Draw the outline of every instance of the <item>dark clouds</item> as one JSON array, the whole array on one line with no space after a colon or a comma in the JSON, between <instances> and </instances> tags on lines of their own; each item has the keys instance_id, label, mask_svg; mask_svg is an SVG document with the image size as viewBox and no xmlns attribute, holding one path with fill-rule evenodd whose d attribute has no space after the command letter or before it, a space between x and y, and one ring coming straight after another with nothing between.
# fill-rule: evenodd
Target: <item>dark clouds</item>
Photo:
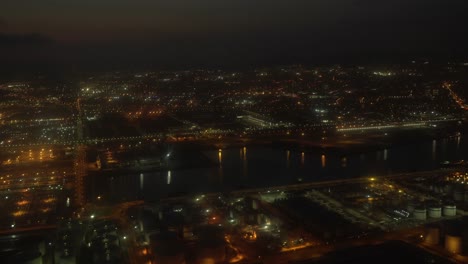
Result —
<instances>
[{"instance_id":1,"label":"dark clouds","mask_svg":"<svg viewBox=\"0 0 468 264\"><path fill-rule=\"evenodd\" d=\"M1 17L0 18L0 30L1 30L7 27L8 24L6 20Z\"/></svg>"},{"instance_id":2,"label":"dark clouds","mask_svg":"<svg viewBox=\"0 0 468 264\"><path fill-rule=\"evenodd\" d=\"M52 39L46 36L39 34L35 33L27 34L23 34L1 33L0 31L0 47L6 47L25 48L43 46L48 45L53 43Z\"/></svg>"},{"instance_id":3,"label":"dark clouds","mask_svg":"<svg viewBox=\"0 0 468 264\"><path fill-rule=\"evenodd\" d=\"M152 65L164 67L171 65L183 68L193 65L244 65L290 63L334 63L347 60L374 61L422 56L452 58L467 56L468 36L468 16L464 13L468 8L468 0L324 0L171 0L104 0L100 1L86 0L52 1L22 0L32 8L26 10L14 0L3 5L8 23L8 33L0 34L0 46L10 48L0 50L0 55L8 58L11 63L43 60L49 63L59 62L68 65L112 65L124 67L128 65ZM2 32L2 23L0 18L0 32ZM26 32L38 32L33 35Z\"/></svg>"}]
</instances>

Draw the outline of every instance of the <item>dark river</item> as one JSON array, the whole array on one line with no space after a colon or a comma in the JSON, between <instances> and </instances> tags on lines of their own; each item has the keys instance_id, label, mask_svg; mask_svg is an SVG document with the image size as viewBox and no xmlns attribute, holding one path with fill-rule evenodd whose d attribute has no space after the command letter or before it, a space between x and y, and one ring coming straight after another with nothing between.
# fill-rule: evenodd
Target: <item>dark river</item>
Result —
<instances>
[{"instance_id":1,"label":"dark river","mask_svg":"<svg viewBox=\"0 0 468 264\"><path fill-rule=\"evenodd\" d=\"M431 140L398 146L383 150L345 156L330 154L324 155L320 152L305 152L269 147L245 147L206 151L202 153L210 159L221 164L213 167L154 172L124 174L113 177L101 176L89 176L87 180L87 192L88 200L92 201L96 196L102 196L114 202L126 200L143 199L150 201L163 197L184 195L192 193L211 192L221 192L245 188L264 187L341 178L388 175L394 173L435 169L440 167L440 162L447 160L455 160L466 159L468 152L468 142L465 135L437 140Z\"/></svg>"}]
</instances>

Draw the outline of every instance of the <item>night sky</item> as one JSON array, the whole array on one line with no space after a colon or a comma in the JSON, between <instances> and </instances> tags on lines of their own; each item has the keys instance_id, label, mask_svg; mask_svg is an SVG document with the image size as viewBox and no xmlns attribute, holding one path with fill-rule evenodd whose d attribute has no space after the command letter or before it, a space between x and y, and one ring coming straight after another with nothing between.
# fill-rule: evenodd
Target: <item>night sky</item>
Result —
<instances>
[{"instance_id":1,"label":"night sky","mask_svg":"<svg viewBox=\"0 0 468 264\"><path fill-rule=\"evenodd\" d=\"M0 5L0 61L2 70L39 68L53 65L63 67L136 67L143 66L188 68L194 66L214 67L295 63L333 63L351 61L361 62L416 57L458 58L464 59L468 52L468 1L460 0L251 0L1 0Z\"/></svg>"}]
</instances>

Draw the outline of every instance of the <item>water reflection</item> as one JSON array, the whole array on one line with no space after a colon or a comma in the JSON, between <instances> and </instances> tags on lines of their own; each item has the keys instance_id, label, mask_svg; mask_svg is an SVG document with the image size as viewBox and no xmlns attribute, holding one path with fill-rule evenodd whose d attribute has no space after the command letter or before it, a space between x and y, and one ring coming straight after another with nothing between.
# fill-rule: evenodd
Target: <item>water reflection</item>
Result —
<instances>
[{"instance_id":1,"label":"water reflection","mask_svg":"<svg viewBox=\"0 0 468 264\"><path fill-rule=\"evenodd\" d=\"M247 148L245 147L243 147L242 152L242 157L243 173L243 177L247 177L248 170L247 169Z\"/></svg>"},{"instance_id":2,"label":"water reflection","mask_svg":"<svg viewBox=\"0 0 468 264\"><path fill-rule=\"evenodd\" d=\"M341 167L345 168L346 166L347 168L347 157L342 157L341 160Z\"/></svg>"},{"instance_id":3,"label":"water reflection","mask_svg":"<svg viewBox=\"0 0 468 264\"><path fill-rule=\"evenodd\" d=\"M144 182L144 175L145 174L141 173L140 174L139 180L140 190L143 190Z\"/></svg>"},{"instance_id":4,"label":"water reflection","mask_svg":"<svg viewBox=\"0 0 468 264\"><path fill-rule=\"evenodd\" d=\"M171 184L171 170L168 170L167 173L167 183L168 185Z\"/></svg>"},{"instance_id":5,"label":"water reflection","mask_svg":"<svg viewBox=\"0 0 468 264\"><path fill-rule=\"evenodd\" d=\"M222 149L219 149L218 152L218 157L219 169L218 168L219 183L222 184L223 182L223 174L222 157Z\"/></svg>"},{"instance_id":6,"label":"water reflection","mask_svg":"<svg viewBox=\"0 0 468 264\"><path fill-rule=\"evenodd\" d=\"M268 187L272 184L277 185L297 183L297 181L311 181L338 178L362 177L370 174L377 175L415 170L427 170L439 168L439 160L455 160L464 158L468 153L468 142L454 138L446 142L446 156L442 156L440 141L430 140L419 143L405 145L379 150L379 162L375 162L376 151L357 154L351 153L346 155L331 152L314 154L308 154L308 164L305 166L305 154L302 150L282 149L277 149L269 147L249 147L249 156L247 156L247 147L216 149L204 152L213 161L221 164L210 167L182 169L174 171L178 184L172 183L171 172L145 172L143 177L138 173L131 175L123 175L115 176L113 181L111 177L91 177L97 181L108 181L97 184L94 190L90 183L92 198L98 194L107 195L111 192L115 194L112 198L120 200L124 197L136 197L141 196L147 198L166 195L176 192L197 192L204 191L218 192L221 188L227 190L242 188ZM455 153L459 143L460 152ZM144 188L145 184L152 188ZM410 157L412 162L407 162Z\"/></svg>"},{"instance_id":7,"label":"water reflection","mask_svg":"<svg viewBox=\"0 0 468 264\"><path fill-rule=\"evenodd\" d=\"M219 149L218 152L218 162L220 167L222 167L222 149Z\"/></svg>"}]
</instances>

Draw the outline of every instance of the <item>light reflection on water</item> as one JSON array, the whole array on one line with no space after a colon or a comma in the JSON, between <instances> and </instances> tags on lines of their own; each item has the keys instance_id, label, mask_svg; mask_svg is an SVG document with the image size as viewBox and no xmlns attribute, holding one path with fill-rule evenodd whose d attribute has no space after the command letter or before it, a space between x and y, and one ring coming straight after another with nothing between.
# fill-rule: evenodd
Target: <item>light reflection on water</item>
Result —
<instances>
[{"instance_id":1,"label":"light reflection on water","mask_svg":"<svg viewBox=\"0 0 468 264\"><path fill-rule=\"evenodd\" d=\"M395 147L372 152L344 156L336 153L328 153L324 154L318 151L305 151L266 147L247 147L220 149L202 152L218 165L211 167L155 172L146 172L142 174L134 174L116 176L111 180L107 177L93 177L95 182L106 181L96 185L93 191L103 193L102 188L106 188L117 199L126 199L143 198L151 200L170 195L182 195L190 193L228 191L241 188L249 188L273 186L298 183L299 177L303 182L374 175L384 175L406 171L438 169L440 161L465 159L468 149L465 142L459 138L429 141L421 143Z\"/></svg>"}]
</instances>

